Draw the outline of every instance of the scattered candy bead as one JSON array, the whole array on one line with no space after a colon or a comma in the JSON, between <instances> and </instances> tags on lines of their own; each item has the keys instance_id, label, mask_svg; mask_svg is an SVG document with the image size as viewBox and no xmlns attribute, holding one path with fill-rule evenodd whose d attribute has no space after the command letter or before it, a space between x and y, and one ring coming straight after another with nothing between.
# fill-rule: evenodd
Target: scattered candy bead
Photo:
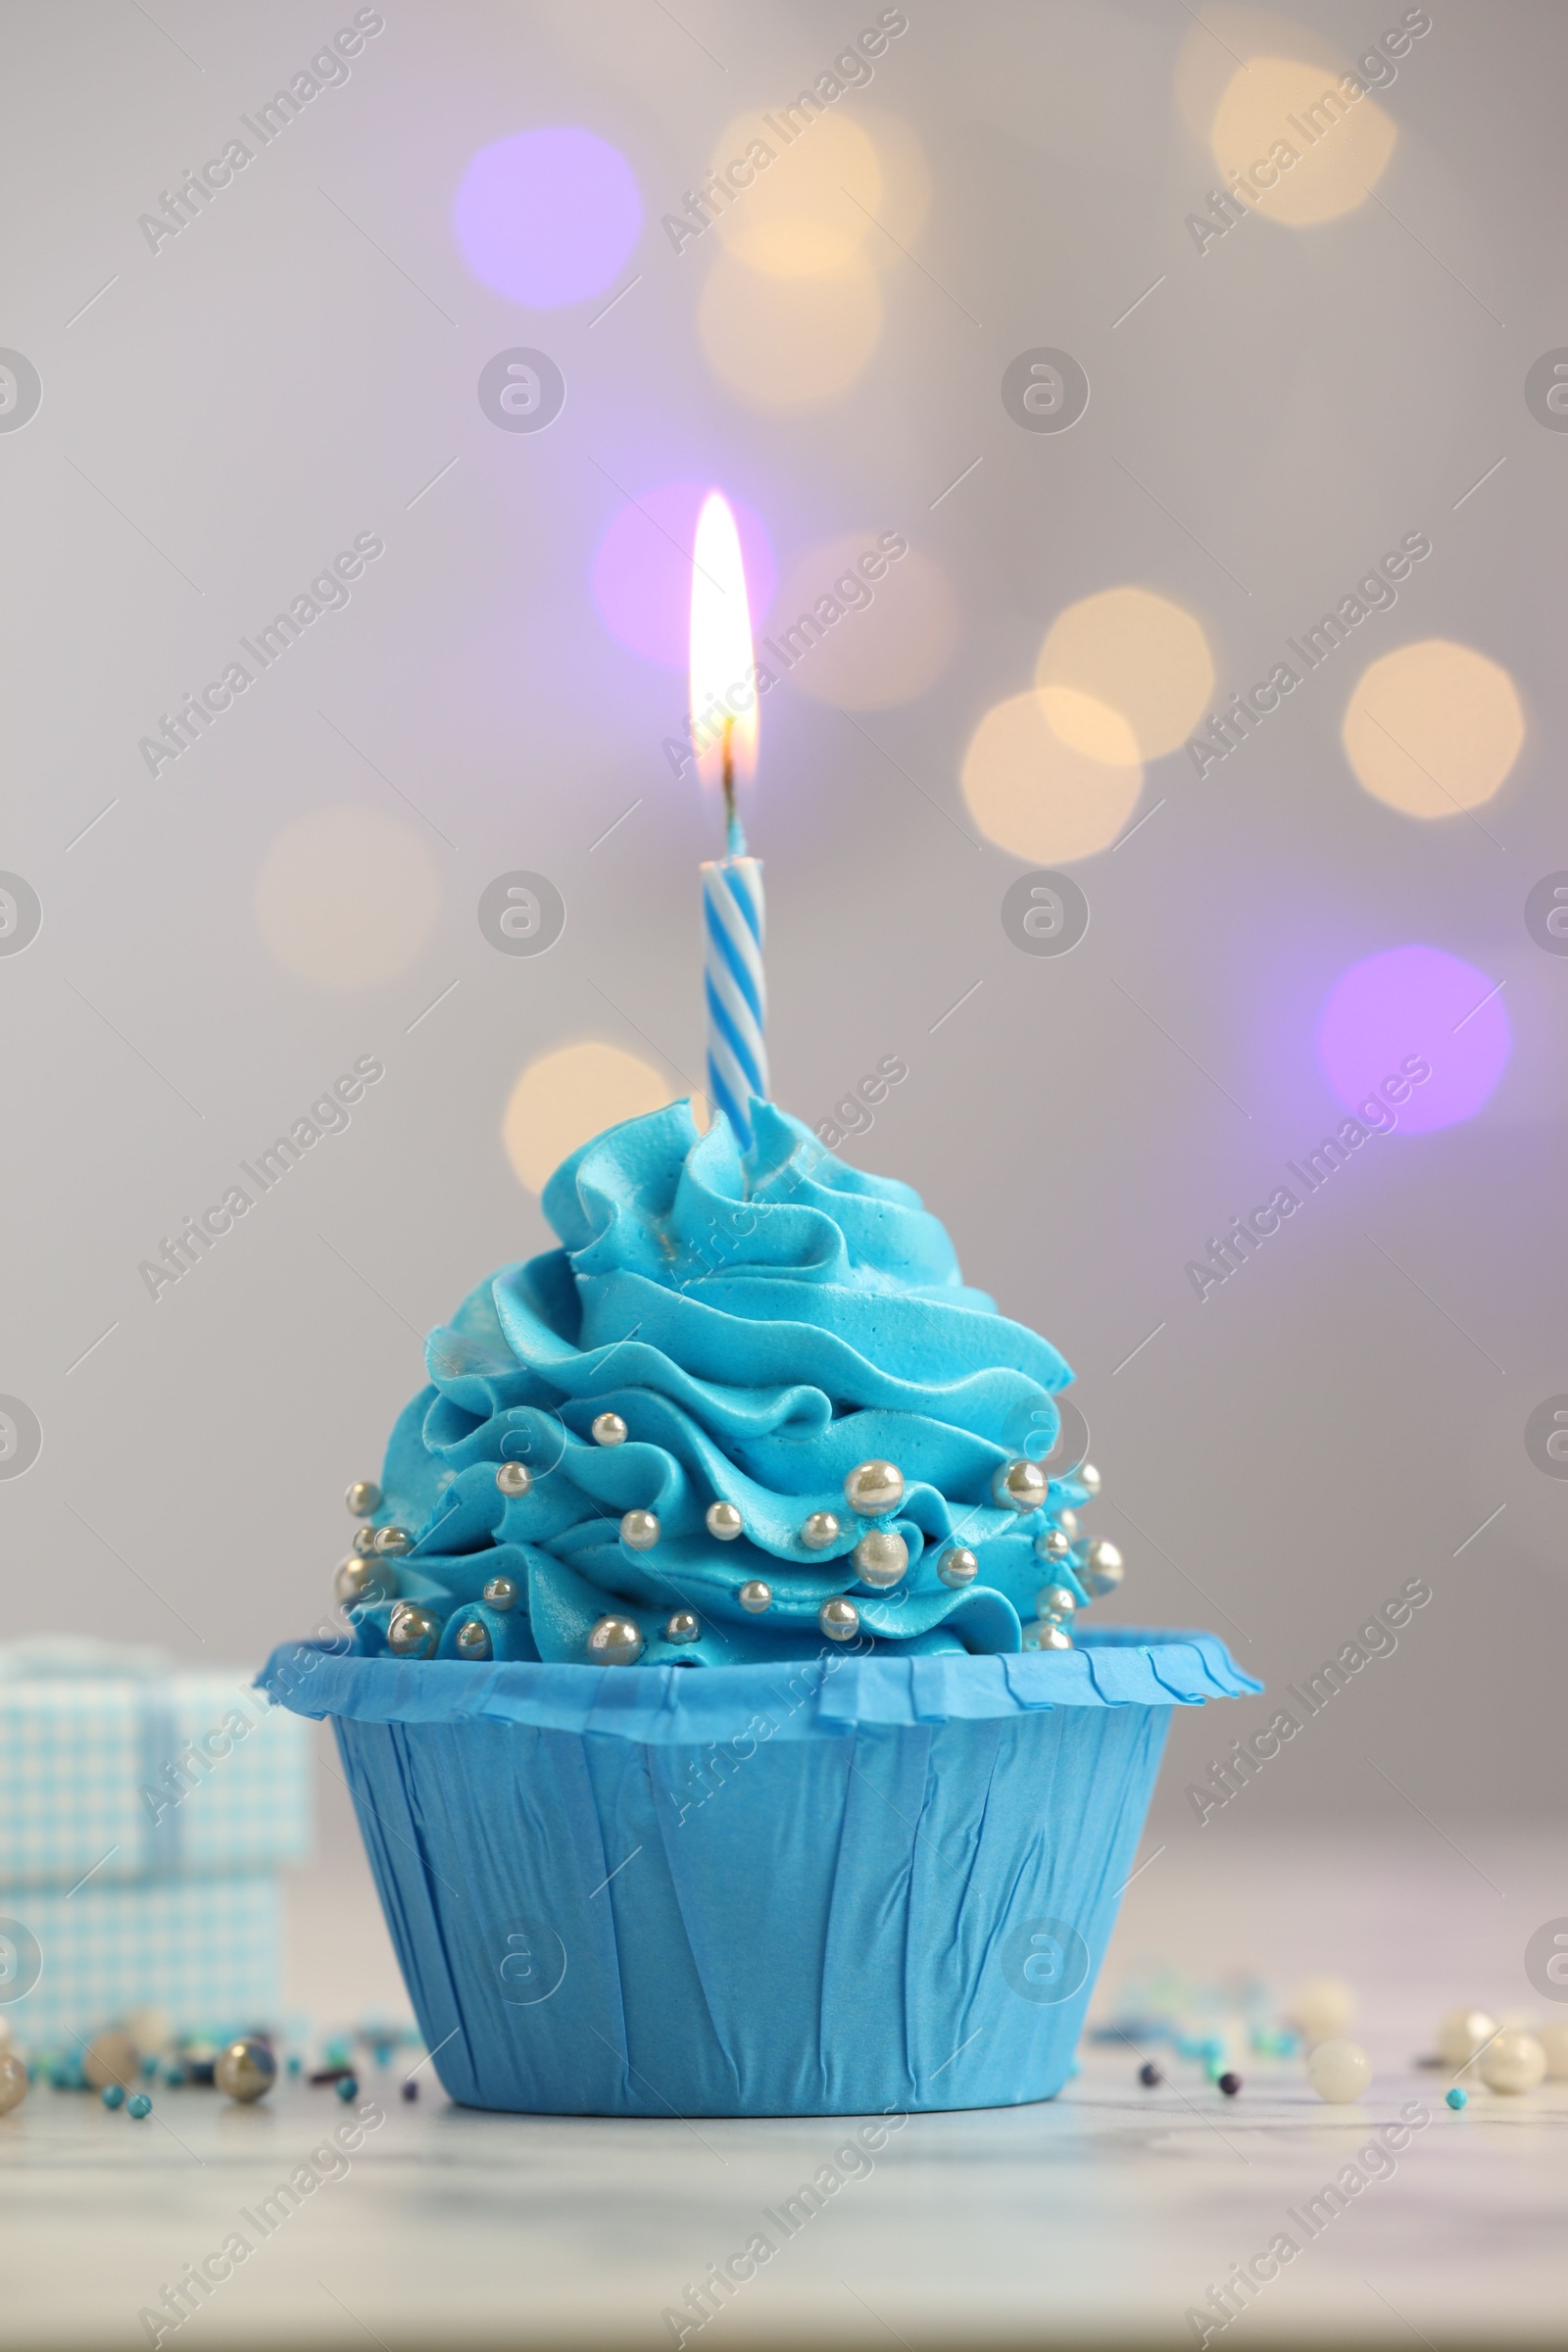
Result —
<instances>
[{"instance_id":1,"label":"scattered candy bead","mask_svg":"<svg viewBox=\"0 0 1568 2352\"><path fill-rule=\"evenodd\" d=\"M1163 2079L1157 2066L1152 2062L1146 2062L1140 2067L1138 2079L1143 2086L1150 2088L1158 2086Z\"/></svg>"},{"instance_id":2,"label":"scattered candy bead","mask_svg":"<svg viewBox=\"0 0 1568 2352\"><path fill-rule=\"evenodd\" d=\"M0 2115L7 2114L20 2105L26 2095L30 2079L28 2069L17 2054L8 2049L0 2051Z\"/></svg>"},{"instance_id":3,"label":"scattered candy bead","mask_svg":"<svg viewBox=\"0 0 1568 2352\"><path fill-rule=\"evenodd\" d=\"M1518 2095L1535 2090L1546 2076L1546 2054L1538 2037L1532 2033L1510 2030L1498 2033L1480 2056L1479 2071L1488 2087L1498 2094Z\"/></svg>"},{"instance_id":4,"label":"scattered candy bead","mask_svg":"<svg viewBox=\"0 0 1568 2352\"><path fill-rule=\"evenodd\" d=\"M1330 2103L1349 2103L1363 2096L1371 2082L1372 2072L1368 2056L1360 2046L1347 2039L1337 2037L1320 2041L1311 2051L1307 2061L1308 2079L1319 2097Z\"/></svg>"},{"instance_id":5,"label":"scattered candy bead","mask_svg":"<svg viewBox=\"0 0 1568 2352\"><path fill-rule=\"evenodd\" d=\"M1454 2085L1446 2094L1446 2105L1456 2112L1463 2109L1468 2104L1468 2093L1462 2086Z\"/></svg>"},{"instance_id":6,"label":"scattered candy bead","mask_svg":"<svg viewBox=\"0 0 1568 2352\"><path fill-rule=\"evenodd\" d=\"M1440 2022L1437 2033L1437 2052L1446 2066L1456 2069L1469 2063L1497 2031L1497 2021L1482 2010L1462 2007L1449 2013Z\"/></svg>"},{"instance_id":7,"label":"scattered candy bead","mask_svg":"<svg viewBox=\"0 0 1568 2352\"><path fill-rule=\"evenodd\" d=\"M356 2098L359 2093L359 2084L356 2077L352 2074L343 2074L336 2080L335 2087L337 2096L346 2103Z\"/></svg>"},{"instance_id":8,"label":"scattered candy bead","mask_svg":"<svg viewBox=\"0 0 1568 2352\"><path fill-rule=\"evenodd\" d=\"M98 2034L87 2047L81 2066L90 2087L99 2088L110 2082L123 2083L134 2077L139 2065L139 2054L127 2034L115 2031Z\"/></svg>"},{"instance_id":9,"label":"scattered candy bead","mask_svg":"<svg viewBox=\"0 0 1568 2352\"><path fill-rule=\"evenodd\" d=\"M118 2082L109 2082L102 2087L100 2094L103 2105L111 2111L116 2110L124 2103L126 2095L123 2085Z\"/></svg>"},{"instance_id":10,"label":"scattered candy bead","mask_svg":"<svg viewBox=\"0 0 1568 2352\"><path fill-rule=\"evenodd\" d=\"M1308 2046L1344 2037L1355 2020L1358 2005L1353 1991L1343 1980L1325 1977L1307 1981L1297 1989L1287 2007L1288 2022L1299 2032Z\"/></svg>"},{"instance_id":11,"label":"scattered candy bead","mask_svg":"<svg viewBox=\"0 0 1568 2352\"><path fill-rule=\"evenodd\" d=\"M405 2101L412 2102L416 2101L418 2096L418 2082L411 2077L405 2081L402 2086L402 2095Z\"/></svg>"},{"instance_id":12,"label":"scattered candy bead","mask_svg":"<svg viewBox=\"0 0 1568 2352\"><path fill-rule=\"evenodd\" d=\"M1217 2086L1226 2097L1236 2097L1243 2087L1242 2078L1233 2071L1226 2071L1217 2077Z\"/></svg>"},{"instance_id":13,"label":"scattered candy bead","mask_svg":"<svg viewBox=\"0 0 1568 2352\"><path fill-rule=\"evenodd\" d=\"M127 2114L135 2120L142 2120L151 2112L152 2104L151 2099L144 2093L139 2091L130 2094L125 2103Z\"/></svg>"},{"instance_id":14,"label":"scattered candy bead","mask_svg":"<svg viewBox=\"0 0 1568 2352\"><path fill-rule=\"evenodd\" d=\"M276 2076L276 2062L270 2044L258 2036L244 2036L230 2043L220 2052L215 2063L214 2075L217 2087L239 2104L251 2103L261 2098L271 2087Z\"/></svg>"}]
</instances>

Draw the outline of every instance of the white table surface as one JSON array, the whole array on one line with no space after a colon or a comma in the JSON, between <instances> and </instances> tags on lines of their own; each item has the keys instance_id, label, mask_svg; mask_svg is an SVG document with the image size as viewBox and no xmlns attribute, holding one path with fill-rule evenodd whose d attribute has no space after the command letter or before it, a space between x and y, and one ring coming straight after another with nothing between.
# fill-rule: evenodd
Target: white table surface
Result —
<instances>
[{"instance_id":1,"label":"white table surface","mask_svg":"<svg viewBox=\"0 0 1568 2352\"><path fill-rule=\"evenodd\" d=\"M1156 1961L1214 1977L1243 1964L1281 1984L1328 1968L1357 1984L1378 2079L1363 2107L1332 2110L1314 2099L1298 2070L1253 2071L1232 2103L1184 2067L1169 2088L1141 2089L1132 2053L1086 2044L1082 2075L1055 2103L912 2119L687 2345L1192 2344L1186 2311L1255 2251L1408 2099L1424 2100L1433 2120L1378 2180L1211 2342L1481 2345L1568 2342L1568 2082L1511 2102L1478 2090L1460 2117L1441 2105L1446 2078L1411 2067L1442 2009L1474 1998L1496 2008L1531 2006L1519 1960L1532 1928L1568 1910L1568 1861L1562 1837L1460 1839L1487 1876L1416 1823L1401 1842L1193 1836L1152 1860L1129 1890L1105 1984ZM845 2137L833 2121L660 2123L497 2117L449 2106L424 2068L417 2105L397 2098L395 2078L363 2077L386 2115L341 2179L323 2184L165 2344L294 2346L650 2345L673 2341L662 2313L749 2237ZM137 2311L222 2239L347 2112L328 2090L290 2085L252 2110L199 2090L160 2091L153 2118L137 2126L87 2097L39 2089L0 2129L0 2200L6 2246L0 2342L32 2348L144 2343ZM339 1855L294 1889L294 1989L326 2016L397 1996L396 1973L362 1864Z\"/></svg>"}]
</instances>

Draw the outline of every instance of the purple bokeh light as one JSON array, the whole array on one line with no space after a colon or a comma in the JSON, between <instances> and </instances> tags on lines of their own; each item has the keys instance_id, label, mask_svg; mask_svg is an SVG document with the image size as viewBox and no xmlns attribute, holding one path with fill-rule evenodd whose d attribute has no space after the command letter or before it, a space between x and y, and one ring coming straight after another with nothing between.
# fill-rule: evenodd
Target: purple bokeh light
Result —
<instances>
[{"instance_id":1,"label":"purple bokeh light","mask_svg":"<svg viewBox=\"0 0 1568 2352\"><path fill-rule=\"evenodd\" d=\"M1347 969L1331 992L1318 1024L1317 1047L1329 1082L1342 1103L1352 1113L1373 1095L1381 1098L1385 1079L1398 1078L1411 1058L1429 1064L1431 1076L1415 1084L1394 1113L1398 1131L1420 1134L1451 1125L1473 1116L1492 1095L1509 1059L1512 1033L1494 982L1476 967L1441 950L1414 944L1385 951Z\"/></svg>"},{"instance_id":2,"label":"purple bokeh light","mask_svg":"<svg viewBox=\"0 0 1568 2352\"><path fill-rule=\"evenodd\" d=\"M700 509L710 485L681 480L641 494L616 513L599 545L592 567L592 588L602 618L613 635L648 661L684 673L688 667L692 571L691 559ZM776 569L766 529L755 512L731 499L740 540L754 638L760 630L776 590Z\"/></svg>"},{"instance_id":3,"label":"purple bokeh light","mask_svg":"<svg viewBox=\"0 0 1568 2352\"><path fill-rule=\"evenodd\" d=\"M581 301L602 292L618 274L642 232L643 207L634 174L619 151L584 128L553 125L521 132L481 149L468 164L454 205L453 227L465 261L477 278L516 303L543 310Z\"/></svg>"}]
</instances>

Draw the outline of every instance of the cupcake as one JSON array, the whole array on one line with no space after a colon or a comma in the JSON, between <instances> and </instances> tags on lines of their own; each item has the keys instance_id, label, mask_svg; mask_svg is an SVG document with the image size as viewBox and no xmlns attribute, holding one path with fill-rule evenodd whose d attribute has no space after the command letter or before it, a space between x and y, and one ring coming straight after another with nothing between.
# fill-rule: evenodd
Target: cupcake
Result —
<instances>
[{"instance_id":1,"label":"cupcake","mask_svg":"<svg viewBox=\"0 0 1568 2352\"><path fill-rule=\"evenodd\" d=\"M795 1119L760 1102L744 1155L723 1118L700 1136L685 1102L609 1130L564 1163L542 1198L562 1247L486 1281L427 1343L428 1383L394 1427L380 1483L349 1490L364 1524L338 1577L353 1651L300 1644L276 1653L265 1680L282 1703L332 1718L410 1995L450 2094L476 2106L583 2114L837 2114L1013 2103L1052 2095L1063 2082L1142 1826L1172 1706L1254 1689L1209 1636L1087 1631L1081 1612L1122 1577L1117 1549L1078 1526L1100 1484L1064 1433L1058 1396L1072 1376L1057 1351L964 1284L947 1232L908 1187L847 1167Z\"/></svg>"}]
</instances>

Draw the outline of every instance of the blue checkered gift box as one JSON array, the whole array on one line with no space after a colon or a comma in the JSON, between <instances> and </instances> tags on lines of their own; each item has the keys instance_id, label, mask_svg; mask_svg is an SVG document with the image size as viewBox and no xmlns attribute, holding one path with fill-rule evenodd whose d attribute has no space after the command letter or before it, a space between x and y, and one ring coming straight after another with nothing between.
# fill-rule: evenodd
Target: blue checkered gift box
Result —
<instances>
[{"instance_id":1,"label":"blue checkered gift box","mask_svg":"<svg viewBox=\"0 0 1568 2352\"><path fill-rule=\"evenodd\" d=\"M309 1729L304 1720L270 1704L242 1672L176 1672L160 1653L75 1641L0 1647L0 2014L23 2044L65 2042L139 2008L161 2008L179 2029L269 2018L280 2008L280 1865L304 1859L310 1843Z\"/></svg>"}]
</instances>

